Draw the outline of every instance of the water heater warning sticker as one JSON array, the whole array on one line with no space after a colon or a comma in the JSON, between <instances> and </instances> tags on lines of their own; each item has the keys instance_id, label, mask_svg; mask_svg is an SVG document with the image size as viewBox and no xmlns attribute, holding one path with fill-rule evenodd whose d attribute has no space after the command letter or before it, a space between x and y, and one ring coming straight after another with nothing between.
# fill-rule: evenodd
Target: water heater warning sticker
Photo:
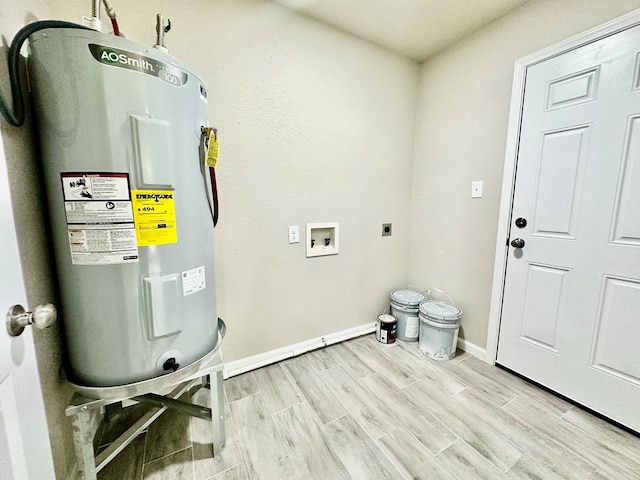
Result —
<instances>
[{"instance_id":1,"label":"water heater warning sticker","mask_svg":"<svg viewBox=\"0 0 640 480\"><path fill-rule=\"evenodd\" d=\"M177 232L175 216L174 195L174 190L134 190L132 193L134 220L135 219L137 242L138 246L146 246L168 244L177 242Z\"/></svg>"},{"instance_id":2,"label":"water heater warning sticker","mask_svg":"<svg viewBox=\"0 0 640 480\"><path fill-rule=\"evenodd\" d=\"M137 262L139 258L135 232L134 219L129 188L128 174L124 173L66 172L61 174L61 178L67 224L67 231L71 255L72 265L102 265Z\"/></svg>"}]
</instances>

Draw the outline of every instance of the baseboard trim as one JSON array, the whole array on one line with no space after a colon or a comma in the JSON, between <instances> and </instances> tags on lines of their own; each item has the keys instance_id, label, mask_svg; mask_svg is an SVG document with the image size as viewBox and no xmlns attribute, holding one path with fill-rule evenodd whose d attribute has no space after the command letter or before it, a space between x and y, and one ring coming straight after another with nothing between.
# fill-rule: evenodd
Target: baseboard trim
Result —
<instances>
[{"instance_id":1,"label":"baseboard trim","mask_svg":"<svg viewBox=\"0 0 640 480\"><path fill-rule=\"evenodd\" d=\"M468 353L473 356L485 361L486 351L485 349L478 346L462 338L458 338L457 343L458 348Z\"/></svg>"},{"instance_id":2,"label":"baseboard trim","mask_svg":"<svg viewBox=\"0 0 640 480\"><path fill-rule=\"evenodd\" d=\"M355 327L347 329L283 347L241 359L225 363L223 373L225 379L232 377L290 358L301 355L301 354L360 336L374 332L376 326L376 322L371 322Z\"/></svg>"},{"instance_id":3,"label":"baseboard trim","mask_svg":"<svg viewBox=\"0 0 640 480\"><path fill-rule=\"evenodd\" d=\"M286 359L298 356L304 353L357 337L374 332L377 322L373 322L308 340L237 360L225 363L223 373L225 379L240 375ZM457 344L458 348L484 361L486 354L486 350L462 338L458 338Z\"/></svg>"}]
</instances>

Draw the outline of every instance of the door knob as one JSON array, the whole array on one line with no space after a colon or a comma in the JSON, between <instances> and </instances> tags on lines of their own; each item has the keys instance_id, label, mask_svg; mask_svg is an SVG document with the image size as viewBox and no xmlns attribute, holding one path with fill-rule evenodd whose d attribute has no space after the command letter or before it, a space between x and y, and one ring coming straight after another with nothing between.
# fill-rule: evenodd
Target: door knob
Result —
<instances>
[{"instance_id":1,"label":"door knob","mask_svg":"<svg viewBox=\"0 0 640 480\"><path fill-rule=\"evenodd\" d=\"M57 314L55 306L51 304L38 305L33 312L28 312L20 305L13 305L8 311L6 317L6 329L10 336L18 336L22 334L26 326L33 324L40 329L48 328L57 318Z\"/></svg>"},{"instance_id":2,"label":"door knob","mask_svg":"<svg viewBox=\"0 0 640 480\"><path fill-rule=\"evenodd\" d=\"M510 243L512 247L521 249L522 248L525 246L525 242L524 240L520 238L513 239Z\"/></svg>"}]
</instances>

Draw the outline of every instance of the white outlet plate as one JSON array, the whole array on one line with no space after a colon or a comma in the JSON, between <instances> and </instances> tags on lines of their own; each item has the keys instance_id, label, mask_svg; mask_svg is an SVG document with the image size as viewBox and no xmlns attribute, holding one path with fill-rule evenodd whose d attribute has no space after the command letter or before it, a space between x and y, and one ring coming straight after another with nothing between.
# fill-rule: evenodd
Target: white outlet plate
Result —
<instances>
[{"instance_id":1,"label":"white outlet plate","mask_svg":"<svg viewBox=\"0 0 640 480\"><path fill-rule=\"evenodd\" d=\"M300 242L299 230L299 226L298 225L288 226L289 232L289 243L291 244Z\"/></svg>"},{"instance_id":2,"label":"white outlet plate","mask_svg":"<svg viewBox=\"0 0 640 480\"><path fill-rule=\"evenodd\" d=\"M481 180L477 180L479 181L472 181L471 192L471 198L482 198L483 185L483 181Z\"/></svg>"}]
</instances>

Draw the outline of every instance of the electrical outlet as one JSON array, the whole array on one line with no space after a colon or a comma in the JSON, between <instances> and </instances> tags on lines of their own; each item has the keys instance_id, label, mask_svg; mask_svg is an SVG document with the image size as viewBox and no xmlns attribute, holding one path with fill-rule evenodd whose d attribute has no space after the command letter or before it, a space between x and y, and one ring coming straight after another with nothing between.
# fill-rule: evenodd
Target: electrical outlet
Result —
<instances>
[{"instance_id":1,"label":"electrical outlet","mask_svg":"<svg viewBox=\"0 0 640 480\"><path fill-rule=\"evenodd\" d=\"M482 180L477 180L479 181L472 181L471 194L471 198L482 198L483 182Z\"/></svg>"},{"instance_id":2,"label":"electrical outlet","mask_svg":"<svg viewBox=\"0 0 640 480\"><path fill-rule=\"evenodd\" d=\"M293 226L289 226L289 243L291 244L300 242L299 232L299 228L297 224Z\"/></svg>"}]
</instances>

